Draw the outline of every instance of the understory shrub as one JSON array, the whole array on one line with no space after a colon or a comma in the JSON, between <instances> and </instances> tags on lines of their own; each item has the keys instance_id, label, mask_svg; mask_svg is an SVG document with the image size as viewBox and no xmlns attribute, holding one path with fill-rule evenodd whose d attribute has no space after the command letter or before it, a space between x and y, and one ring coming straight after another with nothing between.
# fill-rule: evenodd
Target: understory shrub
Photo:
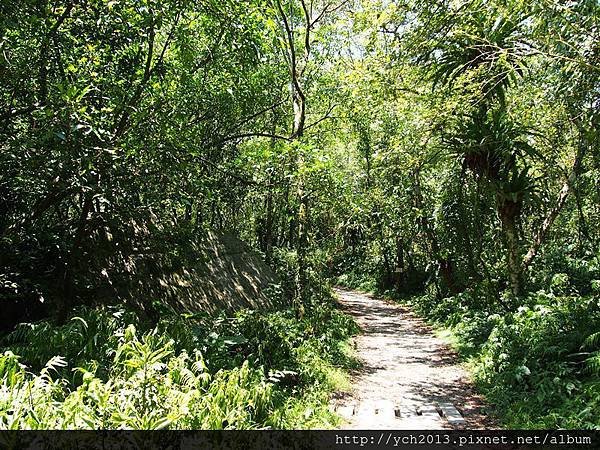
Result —
<instances>
[{"instance_id":1,"label":"understory shrub","mask_svg":"<svg viewBox=\"0 0 600 450\"><path fill-rule=\"evenodd\" d=\"M507 301L499 301L494 304L485 299L475 299L472 291L467 291L452 297L437 299L432 293L411 299L413 307L432 322L451 330L461 355L470 359L477 384L490 402L495 405L500 419L508 428L600 428L600 358L600 297L593 295L582 297L574 294L565 295L568 277L556 277L552 279L550 292L540 291L520 300L524 305L507 312Z\"/></svg>"},{"instance_id":2,"label":"understory shrub","mask_svg":"<svg viewBox=\"0 0 600 450\"><path fill-rule=\"evenodd\" d=\"M499 405L510 426L534 428L600 428L600 379L590 363L591 352L586 343L591 330L600 330L600 299L596 297L556 297L542 292L530 297L530 306L521 307L517 312L499 318L480 354L475 374L490 400Z\"/></svg>"},{"instance_id":3,"label":"understory shrub","mask_svg":"<svg viewBox=\"0 0 600 450\"><path fill-rule=\"evenodd\" d=\"M292 311L266 312L242 311L231 317L167 313L155 328L143 322L135 313L114 306L97 309L81 308L66 324L59 326L46 322L23 324L3 339L0 357L0 429L69 429L92 428L121 429L220 429L331 427L338 419L327 409L328 391L346 382L341 368L354 364L345 347L345 340L357 330L353 321L327 303L320 307L310 309L302 320L297 320Z\"/></svg>"}]
</instances>

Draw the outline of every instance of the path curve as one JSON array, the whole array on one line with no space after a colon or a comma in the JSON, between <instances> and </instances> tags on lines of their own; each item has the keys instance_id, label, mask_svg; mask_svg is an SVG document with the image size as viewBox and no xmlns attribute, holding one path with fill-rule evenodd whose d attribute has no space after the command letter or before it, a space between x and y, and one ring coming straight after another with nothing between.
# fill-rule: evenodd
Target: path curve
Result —
<instances>
[{"instance_id":1,"label":"path curve","mask_svg":"<svg viewBox=\"0 0 600 450\"><path fill-rule=\"evenodd\" d=\"M442 429L465 428L472 429L495 428L494 423L486 416L483 400L475 393L466 370L459 365L456 354L441 340L435 336L430 328L407 308L390 301L382 300L366 294L336 288L341 307L345 312L354 317L363 331L354 341L357 354L364 366L352 375L353 392L340 394L332 401L332 407L346 419L344 429Z\"/></svg>"}]
</instances>

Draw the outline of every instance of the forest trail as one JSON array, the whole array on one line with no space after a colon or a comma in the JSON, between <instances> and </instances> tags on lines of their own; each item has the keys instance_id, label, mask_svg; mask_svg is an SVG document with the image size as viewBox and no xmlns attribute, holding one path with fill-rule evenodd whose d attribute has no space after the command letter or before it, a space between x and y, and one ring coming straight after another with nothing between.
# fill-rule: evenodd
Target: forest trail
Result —
<instances>
[{"instance_id":1,"label":"forest trail","mask_svg":"<svg viewBox=\"0 0 600 450\"><path fill-rule=\"evenodd\" d=\"M356 352L363 365L352 377L353 392L340 394L332 402L332 407L348 421L341 427L345 429L449 429L458 428L479 429L495 427L490 418L485 415L483 400L475 394L467 373L458 363L456 355L444 342L436 337L428 326L408 309L392 302L375 298L369 295L352 291L336 289L343 310L355 318L363 332L355 338Z\"/></svg>"}]
</instances>

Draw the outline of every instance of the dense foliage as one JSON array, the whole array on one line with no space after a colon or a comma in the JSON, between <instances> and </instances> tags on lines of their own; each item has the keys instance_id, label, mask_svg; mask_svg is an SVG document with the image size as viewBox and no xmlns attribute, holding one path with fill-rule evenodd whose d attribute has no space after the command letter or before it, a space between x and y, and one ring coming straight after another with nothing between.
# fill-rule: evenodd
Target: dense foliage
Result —
<instances>
[{"instance_id":1,"label":"dense foliage","mask_svg":"<svg viewBox=\"0 0 600 450\"><path fill-rule=\"evenodd\" d=\"M3 346L7 347L0 359L0 429L116 429L158 429L291 428L330 427L339 420L328 410L328 391L334 388L343 388L347 382L341 368L354 365L344 345L348 336L356 331L352 321L326 304L297 321L293 311L266 313L242 311L234 316L178 315L173 312L151 329L133 313L113 306L99 310L82 309L66 324L58 326L45 322L21 325L4 339Z\"/></svg>"},{"instance_id":2,"label":"dense foliage","mask_svg":"<svg viewBox=\"0 0 600 450\"><path fill-rule=\"evenodd\" d=\"M326 278L351 286L408 297L424 316L454 330L463 351L472 357L479 384L509 426L599 427L600 320L598 316L600 219L600 7L597 1L452 0L435 2L367 0L83 0L2 2L0 11L0 304L6 352L2 358L4 426L51 427L215 427L310 426L310 415L288 419L284 402L306 400L303 389L321 377L313 365L344 360L336 348L349 334L349 324L330 308ZM180 318L181 311L144 287L146 281L197 260L196 245L212 230L231 232L248 242L281 277L272 292L289 302L289 312L241 312L231 322L215 316ZM289 390L268 378L292 379L279 369L298 373ZM38 400L13 408L26 390L35 390ZM233 394L230 386L246 386Z\"/></svg>"}]
</instances>

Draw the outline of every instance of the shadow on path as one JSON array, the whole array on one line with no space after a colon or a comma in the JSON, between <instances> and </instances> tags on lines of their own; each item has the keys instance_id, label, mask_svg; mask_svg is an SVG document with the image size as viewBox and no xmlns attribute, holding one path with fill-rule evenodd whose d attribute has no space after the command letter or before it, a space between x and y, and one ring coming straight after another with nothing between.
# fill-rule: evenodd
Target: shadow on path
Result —
<instances>
[{"instance_id":1,"label":"shadow on path","mask_svg":"<svg viewBox=\"0 0 600 450\"><path fill-rule=\"evenodd\" d=\"M445 343L434 335L431 329L407 308L366 294L337 289L341 309L356 319L363 332L355 340L357 355L364 365L353 373L353 392L335 399L336 407L353 407L390 402L405 416L414 415L417 408L442 403L452 403L463 415L468 429L496 428L495 423L486 415L484 402L475 392L467 372L459 364L456 353ZM377 422L366 422L363 416L353 414L345 428L362 429L377 427ZM427 424L427 428L453 428L444 420L439 419ZM397 425L402 428L402 418L387 424L380 424L384 428Z\"/></svg>"}]
</instances>

